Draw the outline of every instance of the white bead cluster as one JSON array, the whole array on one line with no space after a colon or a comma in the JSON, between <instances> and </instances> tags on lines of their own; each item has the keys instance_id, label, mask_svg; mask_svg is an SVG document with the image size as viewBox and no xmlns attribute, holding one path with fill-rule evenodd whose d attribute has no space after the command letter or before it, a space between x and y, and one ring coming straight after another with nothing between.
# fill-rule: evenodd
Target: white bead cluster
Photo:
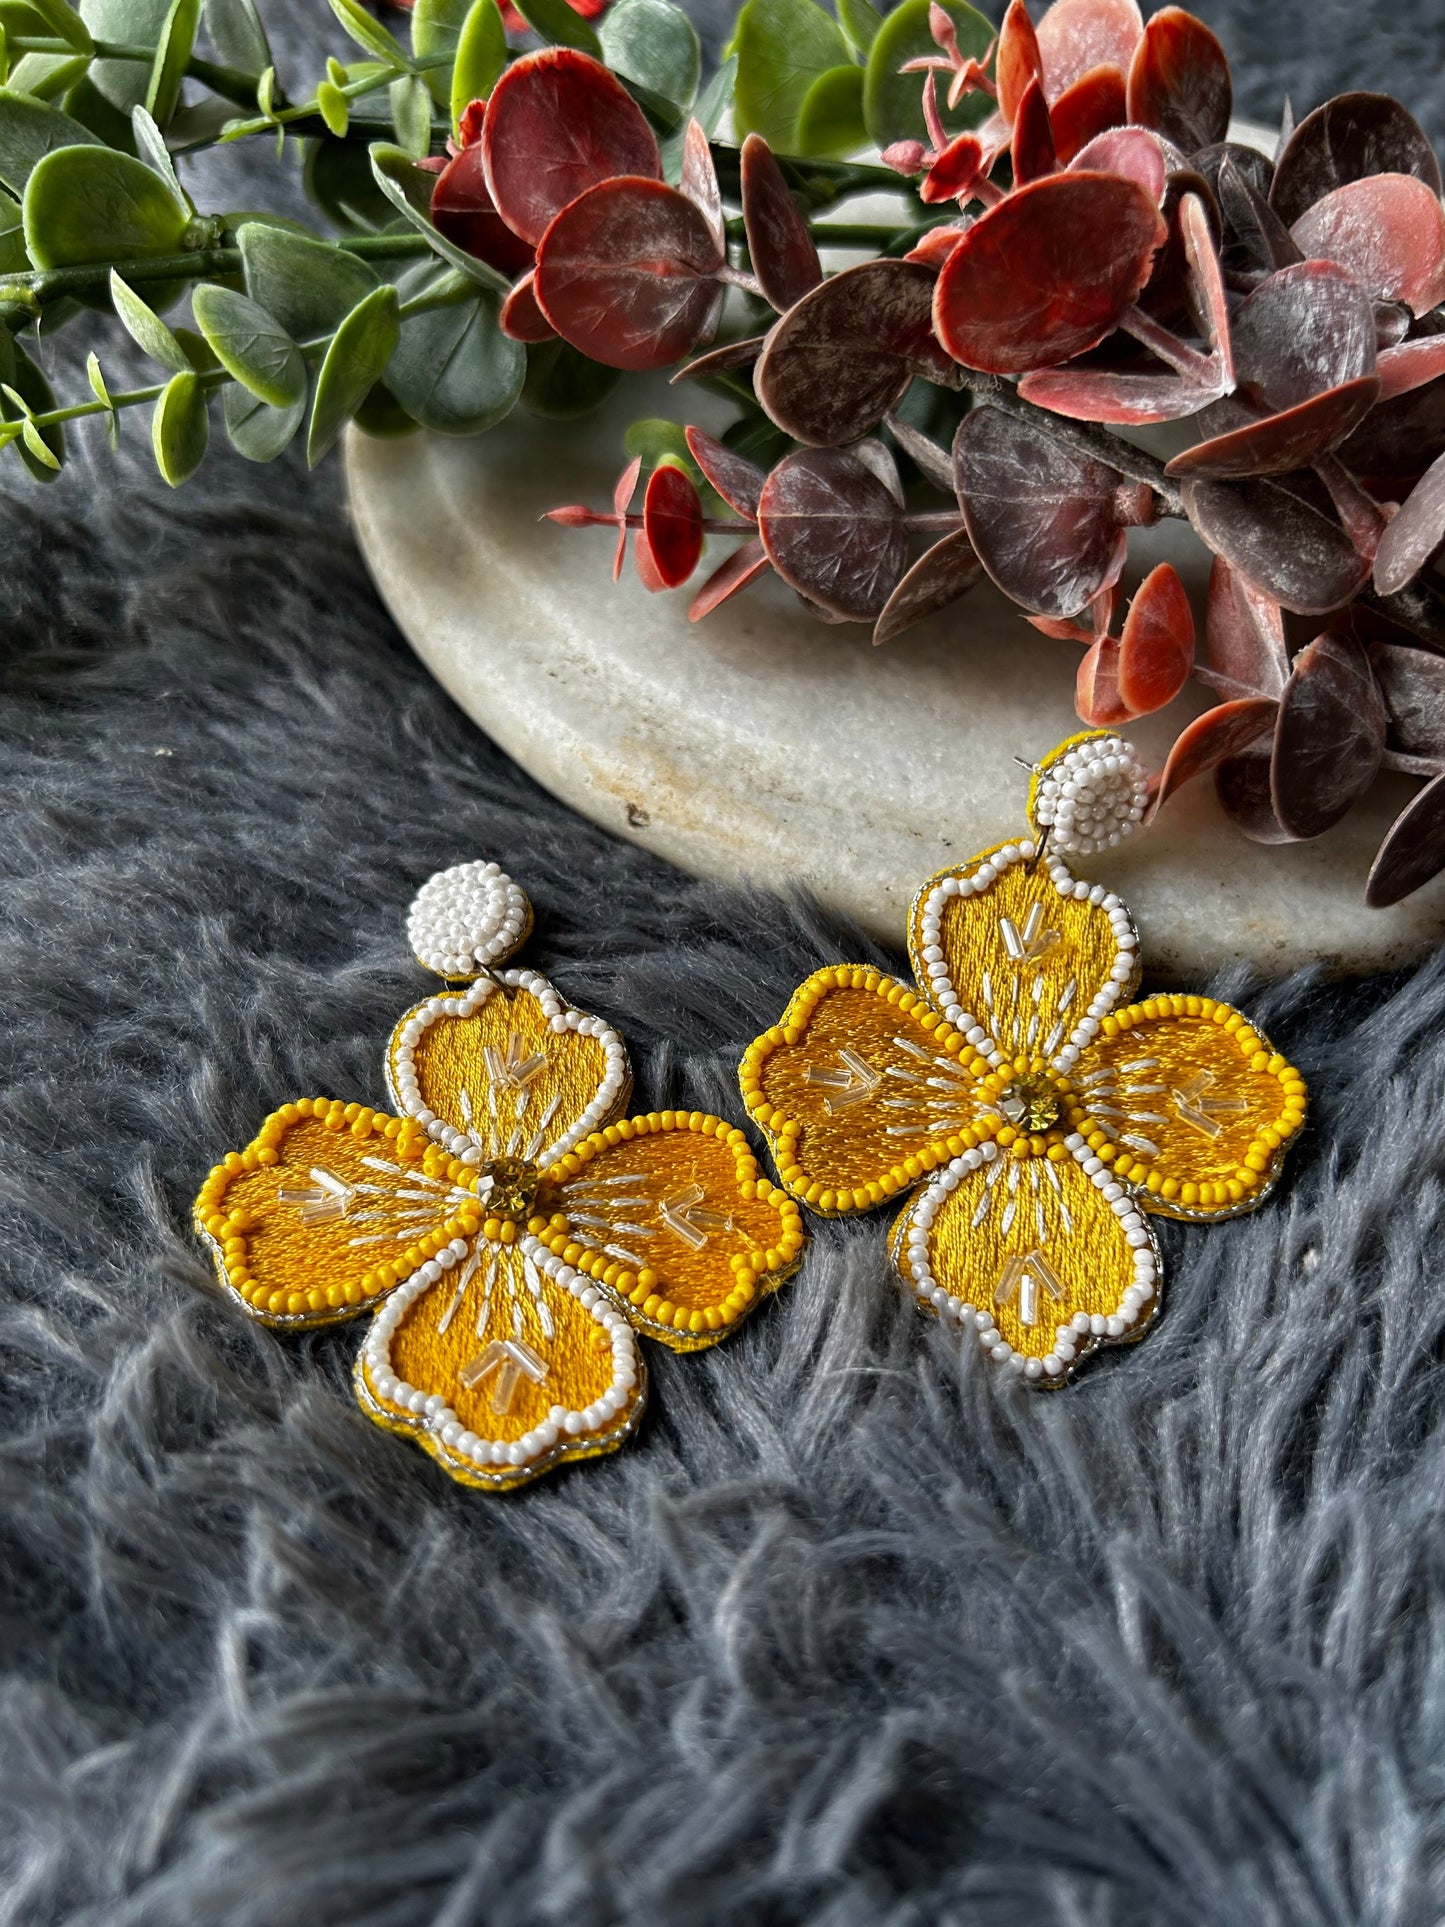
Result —
<instances>
[{"instance_id":1,"label":"white bead cluster","mask_svg":"<svg viewBox=\"0 0 1445 1927\"><path fill-rule=\"evenodd\" d=\"M1133 1276L1112 1315L1078 1313L1057 1329L1053 1349L1041 1359L1017 1351L1001 1336L991 1307L978 1308L947 1291L933 1277L929 1252L931 1228L940 1209L965 1176L999 1155L998 1147L990 1141L942 1168L920 1195L907 1222L899 1254L899 1266L919 1301L974 1332L991 1359L1031 1380L1059 1380L1086 1353L1102 1342L1123 1339L1136 1324L1152 1315L1151 1303L1157 1292L1161 1259L1153 1231L1127 1191L1075 1132L1065 1140L1066 1148L1106 1200L1132 1253Z\"/></svg>"},{"instance_id":2,"label":"white bead cluster","mask_svg":"<svg viewBox=\"0 0 1445 1927\"><path fill-rule=\"evenodd\" d=\"M1085 856L1117 845L1138 828L1148 803L1148 776L1133 747L1115 736L1103 736L1078 743L1046 768L1038 781L1032 814L1038 828L1047 827L1052 848Z\"/></svg>"},{"instance_id":3,"label":"white bead cluster","mask_svg":"<svg viewBox=\"0 0 1445 1927\"><path fill-rule=\"evenodd\" d=\"M358 1381L374 1400L411 1416L418 1431L426 1431L452 1460L469 1473L508 1470L540 1466L563 1453L566 1441L588 1435L621 1439L632 1429L640 1413L642 1366L634 1333L606 1293L528 1236L518 1242L517 1251L567 1291L608 1335L613 1369L609 1390L582 1411L552 1406L545 1421L514 1441L486 1439L465 1428L444 1398L412 1386L390 1368L390 1342L413 1304L468 1253L469 1241L458 1238L429 1260L388 1298L376 1315L357 1362Z\"/></svg>"},{"instance_id":4,"label":"white bead cluster","mask_svg":"<svg viewBox=\"0 0 1445 1927\"><path fill-rule=\"evenodd\" d=\"M1036 846L1028 840L1004 846L966 876L949 875L936 883L923 902L919 916L920 974L934 1004L949 1023L998 1070L1010 1061L1009 1056L978 1018L963 1005L951 979L942 941L942 922L948 901L986 895L1007 870L1033 859ZM1107 980L1089 1003L1051 1063L1062 1074L1067 1074L1099 1031L1101 1022L1137 981L1138 936L1123 900L1103 886L1076 879L1062 862L1050 858L1045 868L1060 899L1091 903L1107 914L1118 948Z\"/></svg>"},{"instance_id":5,"label":"white bead cluster","mask_svg":"<svg viewBox=\"0 0 1445 1927\"><path fill-rule=\"evenodd\" d=\"M524 892L493 862L474 862L451 867L432 876L414 898L408 916L407 933L412 952L424 966L447 978L472 977L515 949L529 924L530 908Z\"/></svg>"},{"instance_id":6,"label":"white bead cluster","mask_svg":"<svg viewBox=\"0 0 1445 1927\"><path fill-rule=\"evenodd\" d=\"M423 1098L415 1064L416 1047L430 1025L440 1020L465 1019L474 1015L501 984L535 996L553 1033L572 1032L597 1039L604 1053L605 1067L597 1092L580 1117L552 1142L540 1147L535 1161L543 1165L556 1161L608 1117L631 1084L631 1069L622 1037L601 1019L569 1007L548 979L528 970L510 970L493 978L483 977L463 993L440 993L412 1007L395 1027L388 1050L387 1071L390 1094L398 1109L424 1126L432 1138L462 1162L474 1167L504 1147L486 1142L488 1117L479 1104L471 1130L460 1129L436 1114ZM506 1127L509 1133L513 1124L509 1113Z\"/></svg>"}]
</instances>

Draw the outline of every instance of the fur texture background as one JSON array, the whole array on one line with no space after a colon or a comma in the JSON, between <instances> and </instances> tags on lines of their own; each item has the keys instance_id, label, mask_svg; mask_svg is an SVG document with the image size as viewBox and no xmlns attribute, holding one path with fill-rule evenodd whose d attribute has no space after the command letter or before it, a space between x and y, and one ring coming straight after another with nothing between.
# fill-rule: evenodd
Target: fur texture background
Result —
<instances>
[{"instance_id":1,"label":"fur texture background","mask_svg":"<svg viewBox=\"0 0 1445 1927\"><path fill-rule=\"evenodd\" d=\"M469 1493L359 1415L347 1384L355 1332L274 1339L219 1304L187 1224L206 1166L286 1097L319 1091L380 1102L383 1039L420 984L402 937L405 904L434 867L480 854L499 858L539 906L529 960L629 1037L642 1101L738 1109L732 1066L808 968L877 951L800 903L706 888L609 839L546 798L447 703L392 630L344 533L335 475L250 469L219 449L197 484L171 498L134 430L119 464L88 446L46 495L5 474L0 963L0 1919L10 1927L471 1927L472 1923L996 1924L1072 1927L1427 1927L1445 1917L1445 1297L1441 1291L1445 969L1351 986L1223 980L1311 1079L1313 1111L1279 1194L1258 1217L1208 1230L1166 1226L1167 1316L1142 1349L1101 1360L1064 1396L1034 1396L912 1311L885 1270L882 1221L818 1227L801 1276L724 1347L681 1361L652 1348L654 1401L632 1447L501 1501ZM1394 86L1442 131L1437 0L1375 8L1206 6L1238 57L1256 111L1364 81ZM316 0L277 38L296 50L337 39Z\"/></svg>"}]
</instances>

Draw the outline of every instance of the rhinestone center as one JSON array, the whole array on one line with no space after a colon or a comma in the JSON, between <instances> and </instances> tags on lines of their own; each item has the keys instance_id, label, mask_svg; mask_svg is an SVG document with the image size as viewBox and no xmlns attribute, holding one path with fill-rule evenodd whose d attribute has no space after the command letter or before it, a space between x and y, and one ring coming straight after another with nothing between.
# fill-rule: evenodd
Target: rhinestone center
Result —
<instances>
[{"instance_id":1,"label":"rhinestone center","mask_svg":"<svg viewBox=\"0 0 1445 1927\"><path fill-rule=\"evenodd\" d=\"M482 1167L479 1176L478 1197L489 1215L520 1223L530 1217L540 1180L538 1168L527 1160L512 1155L492 1159Z\"/></svg>"},{"instance_id":2,"label":"rhinestone center","mask_svg":"<svg viewBox=\"0 0 1445 1927\"><path fill-rule=\"evenodd\" d=\"M1062 1113L1062 1101L1057 1086L1047 1073L1031 1073L1014 1078L1000 1094L999 1109L1009 1122L1021 1131L1035 1133L1048 1131L1057 1124Z\"/></svg>"}]
</instances>

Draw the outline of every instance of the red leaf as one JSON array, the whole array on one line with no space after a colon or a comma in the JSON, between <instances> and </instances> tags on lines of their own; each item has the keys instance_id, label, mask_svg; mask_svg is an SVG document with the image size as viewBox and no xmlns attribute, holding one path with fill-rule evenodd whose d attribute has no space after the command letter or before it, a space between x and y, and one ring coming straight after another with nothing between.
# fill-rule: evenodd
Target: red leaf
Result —
<instances>
[{"instance_id":1,"label":"red leaf","mask_svg":"<svg viewBox=\"0 0 1445 1927\"><path fill-rule=\"evenodd\" d=\"M904 258L908 261L918 263L935 270L941 267L967 231L967 225L943 224L926 232Z\"/></svg>"},{"instance_id":2,"label":"red leaf","mask_svg":"<svg viewBox=\"0 0 1445 1927\"><path fill-rule=\"evenodd\" d=\"M618 541L614 559L613 580L619 581L626 553L628 531L625 518L632 499L641 470L641 457L634 457L624 468L614 488L613 505L618 527Z\"/></svg>"},{"instance_id":3,"label":"red leaf","mask_svg":"<svg viewBox=\"0 0 1445 1927\"><path fill-rule=\"evenodd\" d=\"M1122 75L1127 72L1144 26L1135 0L1054 0L1037 27L1037 41L1047 97L1053 104L1086 73L1103 65L1113 65Z\"/></svg>"},{"instance_id":4,"label":"red leaf","mask_svg":"<svg viewBox=\"0 0 1445 1927\"><path fill-rule=\"evenodd\" d=\"M940 611L972 588L985 572L964 529L947 534L920 557L898 582L876 623L873 636L875 646L891 640L917 622Z\"/></svg>"},{"instance_id":5,"label":"red leaf","mask_svg":"<svg viewBox=\"0 0 1445 1927\"><path fill-rule=\"evenodd\" d=\"M908 545L900 511L890 494L863 463L844 450L827 448L801 450L784 458L766 479L759 505L759 534L775 570L799 594L836 619L872 621L881 613L904 570Z\"/></svg>"},{"instance_id":6,"label":"red leaf","mask_svg":"<svg viewBox=\"0 0 1445 1927\"><path fill-rule=\"evenodd\" d=\"M766 478L763 470L700 428L687 426L685 436L689 449L708 483L735 511L755 521L762 487Z\"/></svg>"},{"instance_id":7,"label":"red leaf","mask_svg":"<svg viewBox=\"0 0 1445 1927\"><path fill-rule=\"evenodd\" d=\"M953 445L955 484L971 540L990 577L1004 593L1028 611L1064 620L1076 615L1120 575L1128 550L1119 509L1125 478L1109 466L1067 449L1042 427L983 406L964 417Z\"/></svg>"},{"instance_id":8,"label":"red leaf","mask_svg":"<svg viewBox=\"0 0 1445 1927\"><path fill-rule=\"evenodd\" d=\"M902 397L917 373L946 379L947 362L939 352L932 329L933 273L918 264L880 258L845 270L824 281L775 324L755 370L754 384L758 399L771 418L798 441L818 447L848 443L869 432Z\"/></svg>"},{"instance_id":9,"label":"red leaf","mask_svg":"<svg viewBox=\"0 0 1445 1927\"><path fill-rule=\"evenodd\" d=\"M1278 705L1272 698L1252 697L1226 702L1201 714L1185 727L1173 745L1151 797L1145 822L1151 822L1165 803L1183 784L1256 747L1273 734Z\"/></svg>"},{"instance_id":10,"label":"red leaf","mask_svg":"<svg viewBox=\"0 0 1445 1927\"><path fill-rule=\"evenodd\" d=\"M1185 377L1160 374L1115 374L1067 368L1033 373L1022 378L1017 389L1024 398L1059 415L1092 422L1141 425L1182 419L1193 415L1219 397L1219 386L1204 388Z\"/></svg>"},{"instance_id":11,"label":"red leaf","mask_svg":"<svg viewBox=\"0 0 1445 1927\"><path fill-rule=\"evenodd\" d=\"M919 186L919 198L928 206L956 199L962 202L969 198L984 171L985 151L977 136L969 131L955 137L932 163Z\"/></svg>"},{"instance_id":12,"label":"red leaf","mask_svg":"<svg viewBox=\"0 0 1445 1927\"><path fill-rule=\"evenodd\" d=\"M701 502L691 478L679 467L664 462L652 471L644 496L643 532L661 582L669 588L678 586L690 577L700 558L703 538Z\"/></svg>"},{"instance_id":13,"label":"red leaf","mask_svg":"<svg viewBox=\"0 0 1445 1927\"><path fill-rule=\"evenodd\" d=\"M770 566L767 555L760 540L753 538L745 542L710 575L698 591L689 609L689 621L698 621L745 588Z\"/></svg>"},{"instance_id":14,"label":"red leaf","mask_svg":"<svg viewBox=\"0 0 1445 1927\"><path fill-rule=\"evenodd\" d=\"M1196 323L1219 361L1221 381L1231 386L1238 376L1229 309L1217 247L1204 202L1194 193L1185 193L1179 203L1177 217L1188 273L1188 298Z\"/></svg>"},{"instance_id":15,"label":"red leaf","mask_svg":"<svg viewBox=\"0 0 1445 1927\"><path fill-rule=\"evenodd\" d=\"M1160 132L1188 154L1225 139L1232 111L1232 86L1228 60L1218 39L1204 23L1178 7L1169 7L1154 16L1147 24L1128 71L1128 120Z\"/></svg>"},{"instance_id":16,"label":"red leaf","mask_svg":"<svg viewBox=\"0 0 1445 1927\"><path fill-rule=\"evenodd\" d=\"M1199 443L1167 463L1165 472L1172 476L1247 477L1285 474L1313 464L1345 440L1374 404L1379 394L1379 380L1373 374L1341 385L1288 409Z\"/></svg>"},{"instance_id":17,"label":"red leaf","mask_svg":"<svg viewBox=\"0 0 1445 1927\"><path fill-rule=\"evenodd\" d=\"M1445 213L1438 193L1413 175L1393 173L1378 175L1343 185L1309 208L1291 227L1292 237L1309 257L1332 259L1348 269L1378 299L1404 302L1417 316L1445 301Z\"/></svg>"},{"instance_id":18,"label":"red leaf","mask_svg":"<svg viewBox=\"0 0 1445 1927\"><path fill-rule=\"evenodd\" d=\"M1012 139L1012 162L1015 185L1021 186L1055 172L1058 165L1049 111L1041 80L1034 78L1025 90L1014 119ZM1109 168L1107 162L1100 162L1101 171L1118 171Z\"/></svg>"},{"instance_id":19,"label":"red leaf","mask_svg":"<svg viewBox=\"0 0 1445 1927\"><path fill-rule=\"evenodd\" d=\"M742 210L753 271L771 305L781 313L789 309L822 281L821 263L806 222L796 204L767 142L759 134L749 133L743 143L740 162Z\"/></svg>"},{"instance_id":20,"label":"red leaf","mask_svg":"<svg viewBox=\"0 0 1445 1927\"><path fill-rule=\"evenodd\" d=\"M1274 700L1282 692L1290 671L1280 604L1256 590L1220 556L1214 557L1208 588L1206 623L1206 668L1240 689Z\"/></svg>"},{"instance_id":21,"label":"red leaf","mask_svg":"<svg viewBox=\"0 0 1445 1927\"><path fill-rule=\"evenodd\" d=\"M1137 183L1108 174L1077 172L1052 175L1016 191L977 220L942 266L934 293L934 321L939 340L956 360L987 373L1017 373L1059 363L1099 343L1146 283L1153 256L1167 232L1154 203Z\"/></svg>"},{"instance_id":22,"label":"red leaf","mask_svg":"<svg viewBox=\"0 0 1445 1927\"><path fill-rule=\"evenodd\" d=\"M1188 681L1194 658L1195 624L1187 593L1175 569L1167 563L1157 566L1144 580L1133 598L1122 631L1116 670L1118 697L1133 715L1151 714L1173 700Z\"/></svg>"},{"instance_id":23,"label":"red leaf","mask_svg":"<svg viewBox=\"0 0 1445 1927\"><path fill-rule=\"evenodd\" d=\"M1366 648L1387 715L1387 748L1414 757L1445 760L1445 658L1425 649L1374 640Z\"/></svg>"},{"instance_id":24,"label":"red leaf","mask_svg":"<svg viewBox=\"0 0 1445 1927\"><path fill-rule=\"evenodd\" d=\"M1036 34L1024 0L1011 0L1000 29L995 70L1000 113L1011 125L1015 119L1021 102L1030 82L1042 74L1042 59Z\"/></svg>"},{"instance_id":25,"label":"red leaf","mask_svg":"<svg viewBox=\"0 0 1445 1927\"><path fill-rule=\"evenodd\" d=\"M720 304L722 290L715 277L721 261L719 248L704 216L688 198L657 180L624 178L601 183L566 206L547 230L539 247L535 286L538 303L554 329L581 352L604 365L631 370L657 369L679 361L707 333Z\"/></svg>"},{"instance_id":26,"label":"red leaf","mask_svg":"<svg viewBox=\"0 0 1445 1927\"><path fill-rule=\"evenodd\" d=\"M1127 119L1124 73L1114 65L1103 65L1085 74L1052 103L1050 111L1054 142L1060 162L1067 165L1102 132L1123 126Z\"/></svg>"},{"instance_id":27,"label":"red leaf","mask_svg":"<svg viewBox=\"0 0 1445 1927\"><path fill-rule=\"evenodd\" d=\"M499 325L503 333L516 340L533 343L554 339L555 332L537 304L535 292L535 271L530 271L516 282L502 304L499 316Z\"/></svg>"},{"instance_id":28,"label":"red leaf","mask_svg":"<svg viewBox=\"0 0 1445 1927\"><path fill-rule=\"evenodd\" d=\"M1397 903L1434 877L1445 865L1445 774L1440 775L1420 790L1396 819L1378 850L1366 884L1365 901L1370 907L1385 908Z\"/></svg>"},{"instance_id":29,"label":"red leaf","mask_svg":"<svg viewBox=\"0 0 1445 1927\"><path fill-rule=\"evenodd\" d=\"M634 561L638 577L647 593L658 593L670 586L663 577L652 554L645 532L638 530L634 543Z\"/></svg>"},{"instance_id":30,"label":"red leaf","mask_svg":"<svg viewBox=\"0 0 1445 1927\"><path fill-rule=\"evenodd\" d=\"M1419 574L1445 539L1445 455L1431 465L1387 526L1379 544L1374 563L1374 585L1379 594L1390 595L1402 589Z\"/></svg>"},{"instance_id":31,"label":"red leaf","mask_svg":"<svg viewBox=\"0 0 1445 1927\"><path fill-rule=\"evenodd\" d=\"M586 190L619 175L661 178L660 157L656 139L641 109L604 66L577 50L552 46L517 60L501 75L490 97L481 143L488 188L494 204L511 230L536 246L554 217Z\"/></svg>"},{"instance_id":32,"label":"red leaf","mask_svg":"<svg viewBox=\"0 0 1445 1927\"><path fill-rule=\"evenodd\" d=\"M1270 758L1268 753L1256 752L1226 759L1215 770L1216 793L1225 812L1251 840L1266 844L1278 844L1297 840L1279 822L1274 812L1270 792Z\"/></svg>"},{"instance_id":33,"label":"red leaf","mask_svg":"<svg viewBox=\"0 0 1445 1927\"><path fill-rule=\"evenodd\" d=\"M725 247L726 234L721 193L708 137L696 118L689 120L684 138L679 189L702 213L721 250Z\"/></svg>"},{"instance_id":34,"label":"red leaf","mask_svg":"<svg viewBox=\"0 0 1445 1927\"><path fill-rule=\"evenodd\" d=\"M1215 554L1222 556L1257 590L1291 610L1308 614L1323 614L1350 601L1369 575L1369 564L1359 556L1338 522L1280 482L1262 478L1243 481L1185 479L1182 493L1187 514L1198 535Z\"/></svg>"},{"instance_id":35,"label":"red leaf","mask_svg":"<svg viewBox=\"0 0 1445 1927\"><path fill-rule=\"evenodd\" d=\"M1300 121L1285 146L1268 192L1271 204L1287 225L1296 221L1312 206L1341 185L1380 174L1413 174L1438 196L1441 191L1441 173L1429 140L1412 116L1394 98L1376 93L1350 92L1331 99Z\"/></svg>"},{"instance_id":36,"label":"red leaf","mask_svg":"<svg viewBox=\"0 0 1445 1927\"><path fill-rule=\"evenodd\" d=\"M1377 358L1377 371L1381 379L1381 403L1423 386L1445 373L1445 335L1435 335L1407 341L1381 351Z\"/></svg>"},{"instance_id":37,"label":"red leaf","mask_svg":"<svg viewBox=\"0 0 1445 1927\"><path fill-rule=\"evenodd\" d=\"M1157 205L1162 201L1166 182L1165 156L1158 137L1144 128L1122 126L1108 129L1098 135L1076 154L1070 164L1072 170L1111 173L1136 181Z\"/></svg>"},{"instance_id":38,"label":"red leaf","mask_svg":"<svg viewBox=\"0 0 1445 1927\"><path fill-rule=\"evenodd\" d=\"M455 245L511 278L529 269L534 258L532 246L512 232L497 213L486 184L481 148L475 145L464 147L441 171L433 191L431 214L438 231Z\"/></svg>"},{"instance_id":39,"label":"red leaf","mask_svg":"<svg viewBox=\"0 0 1445 1927\"><path fill-rule=\"evenodd\" d=\"M1373 782L1380 766L1385 740L1385 711L1364 650L1355 639L1326 632L1299 653L1282 697L1270 766L1270 793L1275 815L1283 828L1298 839L1318 836L1338 821Z\"/></svg>"},{"instance_id":40,"label":"red leaf","mask_svg":"<svg viewBox=\"0 0 1445 1927\"><path fill-rule=\"evenodd\" d=\"M1091 727L1111 727L1130 720L1132 712L1119 696L1118 681L1120 642L1105 634L1089 648L1081 659L1076 676L1075 704L1078 717Z\"/></svg>"}]
</instances>

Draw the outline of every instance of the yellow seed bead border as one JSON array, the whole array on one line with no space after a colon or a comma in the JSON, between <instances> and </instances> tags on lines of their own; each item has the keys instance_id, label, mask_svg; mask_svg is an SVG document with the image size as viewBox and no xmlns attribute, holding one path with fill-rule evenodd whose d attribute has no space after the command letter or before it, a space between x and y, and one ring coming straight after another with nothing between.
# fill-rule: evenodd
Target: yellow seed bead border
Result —
<instances>
[{"instance_id":1,"label":"yellow seed bead border","mask_svg":"<svg viewBox=\"0 0 1445 1927\"><path fill-rule=\"evenodd\" d=\"M1160 1171L1152 1160L1116 1143L1075 1093L1067 1113L1072 1128L1082 1135L1090 1152L1112 1168L1117 1181L1130 1187L1148 1212L1186 1222L1215 1222L1249 1213L1261 1205L1277 1184L1287 1146L1304 1121L1308 1094L1301 1074L1240 1011L1208 996L1174 993L1153 996L1109 1015L1100 1025L1100 1038L1115 1038L1141 1025L1183 1016L1212 1020L1232 1040L1250 1069L1276 1077L1283 1101L1277 1119L1258 1128L1232 1179L1201 1184L1182 1182Z\"/></svg>"},{"instance_id":2,"label":"yellow seed bead border","mask_svg":"<svg viewBox=\"0 0 1445 1927\"><path fill-rule=\"evenodd\" d=\"M477 1175L434 1144L415 1120L393 1117L361 1104L319 1097L296 1099L270 1114L245 1150L228 1152L206 1177L194 1205L194 1227L213 1258L221 1284L251 1317L271 1329L302 1330L345 1322L369 1310L428 1259L458 1236L470 1237L485 1229L479 1205L461 1206L438 1227L423 1234L393 1258L377 1263L351 1284L264 1286L250 1274L247 1233L255 1228L255 1214L242 1204L228 1209L225 1198L241 1176L279 1164L284 1140L298 1123L313 1118L338 1134L345 1130L359 1143L384 1139L399 1162L416 1164L423 1174L474 1191Z\"/></svg>"},{"instance_id":3,"label":"yellow seed bead border","mask_svg":"<svg viewBox=\"0 0 1445 1927\"><path fill-rule=\"evenodd\" d=\"M811 1176L799 1159L799 1141L805 1125L769 1103L761 1082L767 1063L778 1050L802 1042L817 1005L836 989L858 989L870 992L917 1021L940 1049L979 1077L989 1069L987 1061L916 989L871 966L842 964L818 969L797 988L780 1021L751 1043L739 1068L739 1082L746 1109L766 1137L784 1189L820 1217L842 1217L872 1210L909 1189L931 1173L994 1134L997 1120L987 1120L938 1140L897 1162L878 1178L853 1188L829 1187Z\"/></svg>"},{"instance_id":4,"label":"yellow seed bead border","mask_svg":"<svg viewBox=\"0 0 1445 1927\"><path fill-rule=\"evenodd\" d=\"M806 1234L795 1202L764 1176L741 1129L709 1113L665 1110L624 1119L596 1131L548 1167L543 1178L559 1185L580 1174L600 1154L632 1139L663 1133L691 1133L718 1138L733 1154L738 1194L777 1210L780 1222L777 1243L764 1250L731 1258L732 1286L715 1305L704 1308L680 1307L667 1298L658 1274L649 1267L637 1271L591 1246L570 1227L564 1212L532 1220L527 1229L554 1258L588 1276L608 1293L635 1328L680 1353L702 1349L717 1342L739 1323L762 1297L778 1289L797 1268Z\"/></svg>"}]
</instances>

